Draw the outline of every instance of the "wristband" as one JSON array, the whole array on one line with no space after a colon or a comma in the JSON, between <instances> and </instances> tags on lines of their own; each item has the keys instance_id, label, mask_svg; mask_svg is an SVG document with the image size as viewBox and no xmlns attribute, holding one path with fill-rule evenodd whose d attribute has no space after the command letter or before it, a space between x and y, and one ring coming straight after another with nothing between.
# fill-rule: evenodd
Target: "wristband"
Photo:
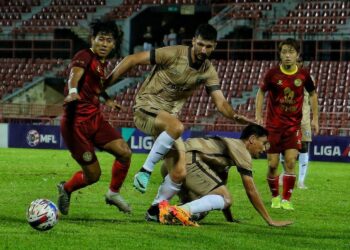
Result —
<instances>
[{"instance_id":1,"label":"wristband","mask_svg":"<svg viewBox=\"0 0 350 250\"><path fill-rule=\"evenodd\" d=\"M77 88L70 88L69 90L69 94L76 93L77 93Z\"/></svg>"}]
</instances>

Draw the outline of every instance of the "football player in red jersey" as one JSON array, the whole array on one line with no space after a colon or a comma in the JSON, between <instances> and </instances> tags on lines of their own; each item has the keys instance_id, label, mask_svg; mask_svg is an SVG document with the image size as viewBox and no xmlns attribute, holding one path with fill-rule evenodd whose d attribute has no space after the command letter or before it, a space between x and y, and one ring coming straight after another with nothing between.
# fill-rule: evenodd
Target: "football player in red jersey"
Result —
<instances>
[{"instance_id":1,"label":"football player in red jersey","mask_svg":"<svg viewBox=\"0 0 350 250\"><path fill-rule=\"evenodd\" d=\"M99 180L101 173L101 169L94 150L95 147L105 151L115 156L115 160L112 167L112 176L109 188L105 196L106 203L115 206L124 212L130 212L131 208L119 193L121 187L125 179L130 165L131 151L129 147L118 132L104 119L99 106L100 105L99 96L102 95L106 100L106 105L119 110L120 106L115 103L105 93L105 89L104 82L106 78L106 58L115 47L117 39L119 38L119 31L115 23L111 21L104 21L96 20L90 24L92 33L91 40L91 48L82 50L76 53L71 62L68 83L68 93L64 101L64 114L61 121L61 133L67 147L71 153L72 157L78 162L82 170L75 173L70 180L62 182L58 185L59 198L58 199L58 206L61 213L65 215L68 214L71 193L94 183Z\"/></svg>"},{"instance_id":2,"label":"football player in red jersey","mask_svg":"<svg viewBox=\"0 0 350 250\"><path fill-rule=\"evenodd\" d=\"M281 63L268 71L260 85L256 98L256 123L263 124L262 110L265 93L268 92L267 99L267 108L266 127L269 132L268 138L271 146L267 153L268 163L268 168L267 179L272 195L272 208L282 208L288 210L294 209L290 200L296 179L295 172L295 167L298 151L301 147L301 130L302 110L304 94L304 87L309 93L313 118L311 123L315 136L319 131L318 118L318 99L315 90L315 85L308 71L298 66L298 62L300 50L299 43L293 39L287 39L280 43L278 47ZM279 177L277 171L280 153L284 153L286 171L283 177L283 188L282 197L279 196Z\"/></svg>"}]
</instances>

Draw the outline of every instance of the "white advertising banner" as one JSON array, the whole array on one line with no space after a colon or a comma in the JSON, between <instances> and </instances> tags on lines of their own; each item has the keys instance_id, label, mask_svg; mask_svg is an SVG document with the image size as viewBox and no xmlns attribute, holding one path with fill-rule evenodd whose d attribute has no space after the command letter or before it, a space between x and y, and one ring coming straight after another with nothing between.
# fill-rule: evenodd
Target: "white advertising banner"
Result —
<instances>
[{"instance_id":1,"label":"white advertising banner","mask_svg":"<svg viewBox=\"0 0 350 250\"><path fill-rule=\"evenodd\" d=\"M8 124L0 123L0 148L7 148L8 146Z\"/></svg>"}]
</instances>

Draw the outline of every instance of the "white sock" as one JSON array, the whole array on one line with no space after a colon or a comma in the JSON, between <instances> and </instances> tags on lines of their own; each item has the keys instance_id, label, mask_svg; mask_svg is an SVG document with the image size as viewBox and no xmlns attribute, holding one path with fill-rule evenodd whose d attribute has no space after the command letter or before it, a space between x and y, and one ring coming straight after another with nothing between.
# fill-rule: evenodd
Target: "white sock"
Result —
<instances>
[{"instance_id":1,"label":"white sock","mask_svg":"<svg viewBox=\"0 0 350 250\"><path fill-rule=\"evenodd\" d=\"M308 167L309 158L309 154L307 153L300 153L299 156L299 176L298 180L300 183L304 183L304 182L306 175Z\"/></svg>"},{"instance_id":2,"label":"white sock","mask_svg":"<svg viewBox=\"0 0 350 250\"><path fill-rule=\"evenodd\" d=\"M179 192L182 184L179 184L172 181L169 175L170 174L166 175L163 182L160 186L156 197L152 203L152 205L158 204L159 203L164 200L169 200L175 195Z\"/></svg>"},{"instance_id":3,"label":"white sock","mask_svg":"<svg viewBox=\"0 0 350 250\"><path fill-rule=\"evenodd\" d=\"M171 137L169 135L166 131L163 131L157 138L154 143L150 152L149 153L147 158L143 166L143 168L150 172L153 172L155 164L158 163L171 148L174 143L175 140Z\"/></svg>"},{"instance_id":4,"label":"white sock","mask_svg":"<svg viewBox=\"0 0 350 250\"><path fill-rule=\"evenodd\" d=\"M220 195L207 195L191 202L185 204L180 207L182 207L187 210L192 214L211 211L212 210L222 210L224 207L225 203L224 198Z\"/></svg>"}]
</instances>

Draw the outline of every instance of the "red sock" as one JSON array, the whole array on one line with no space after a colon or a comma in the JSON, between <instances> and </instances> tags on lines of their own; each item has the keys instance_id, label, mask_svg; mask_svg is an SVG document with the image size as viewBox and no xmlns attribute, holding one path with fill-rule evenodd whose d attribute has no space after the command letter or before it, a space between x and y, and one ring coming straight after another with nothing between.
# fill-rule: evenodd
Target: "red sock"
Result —
<instances>
[{"instance_id":1,"label":"red sock","mask_svg":"<svg viewBox=\"0 0 350 250\"><path fill-rule=\"evenodd\" d=\"M283 179L283 188L282 199L287 200L289 201L293 191L296 179L296 175L284 174Z\"/></svg>"},{"instance_id":2,"label":"red sock","mask_svg":"<svg viewBox=\"0 0 350 250\"><path fill-rule=\"evenodd\" d=\"M268 177L267 180L269 187L273 197L275 197L279 195L279 176L275 176L277 177Z\"/></svg>"},{"instance_id":3,"label":"red sock","mask_svg":"<svg viewBox=\"0 0 350 250\"><path fill-rule=\"evenodd\" d=\"M110 186L110 190L114 192L119 192L120 189L127 175L130 165L130 161L124 162L120 162L122 161L115 160L115 161L112 168L112 176Z\"/></svg>"},{"instance_id":4,"label":"red sock","mask_svg":"<svg viewBox=\"0 0 350 250\"><path fill-rule=\"evenodd\" d=\"M88 184L83 173L83 171L78 171L73 175L71 179L64 184L64 189L69 193L87 186Z\"/></svg>"}]
</instances>

